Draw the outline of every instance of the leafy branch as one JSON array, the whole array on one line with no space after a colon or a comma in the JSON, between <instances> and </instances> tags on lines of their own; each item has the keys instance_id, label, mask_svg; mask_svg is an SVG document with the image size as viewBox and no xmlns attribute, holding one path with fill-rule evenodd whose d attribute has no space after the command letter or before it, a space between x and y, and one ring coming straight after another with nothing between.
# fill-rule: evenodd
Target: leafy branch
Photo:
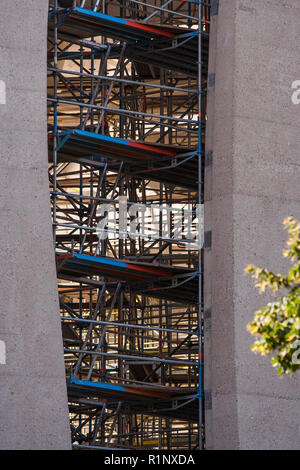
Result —
<instances>
[{"instance_id":1,"label":"leafy branch","mask_svg":"<svg viewBox=\"0 0 300 470\"><path fill-rule=\"evenodd\" d=\"M287 276L277 274L250 264L244 270L253 277L256 281L255 285L262 294L268 288L274 293L284 289L289 291L276 302L269 303L265 306L261 308L255 313L254 320L247 325L248 331L257 338L251 349L255 352L264 355L273 354L272 363L274 367L278 368L277 372L280 375L284 373L293 373L300 368L300 222L292 217L288 217L283 223L289 235L287 243L287 248L283 252L284 257L290 258L291 262L294 263Z\"/></svg>"}]
</instances>

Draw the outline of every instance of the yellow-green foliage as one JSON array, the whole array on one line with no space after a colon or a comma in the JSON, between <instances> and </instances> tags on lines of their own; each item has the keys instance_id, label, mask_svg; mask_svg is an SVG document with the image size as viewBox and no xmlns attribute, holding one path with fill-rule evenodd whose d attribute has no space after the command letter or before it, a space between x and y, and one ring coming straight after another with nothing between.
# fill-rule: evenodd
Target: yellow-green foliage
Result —
<instances>
[{"instance_id":1,"label":"yellow-green foliage","mask_svg":"<svg viewBox=\"0 0 300 470\"><path fill-rule=\"evenodd\" d=\"M286 277L249 264L244 270L256 280L255 286L263 293L268 288L274 292L285 289L284 295L276 302L270 303L256 312L253 321L248 324L247 328L257 339L252 347L253 351L262 355L273 354L272 363L274 367L278 367L278 374L291 373L300 368L300 222L292 217L290 217L284 221L285 230L287 228L289 235L287 243L287 248L283 252L283 256L290 258L293 265Z\"/></svg>"}]
</instances>

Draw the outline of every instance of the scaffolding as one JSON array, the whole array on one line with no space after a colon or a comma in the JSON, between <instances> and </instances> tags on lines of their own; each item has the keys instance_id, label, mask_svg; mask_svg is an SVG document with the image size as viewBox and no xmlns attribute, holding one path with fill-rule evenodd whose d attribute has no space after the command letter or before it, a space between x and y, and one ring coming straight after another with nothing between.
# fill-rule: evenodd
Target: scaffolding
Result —
<instances>
[{"instance_id":1,"label":"scaffolding","mask_svg":"<svg viewBox=\"0 0 300 470\"><path fill-rule=\"evenodd\" d=\"M202 216L204 159L210 1L193 0L81 0L50 0L48 25L48 120L49 174L58 283L73 448L92 449L201 449L205 446L204 423L203 368L203 255L201 246L192 233Z\"/></svg>"}]
</instances>

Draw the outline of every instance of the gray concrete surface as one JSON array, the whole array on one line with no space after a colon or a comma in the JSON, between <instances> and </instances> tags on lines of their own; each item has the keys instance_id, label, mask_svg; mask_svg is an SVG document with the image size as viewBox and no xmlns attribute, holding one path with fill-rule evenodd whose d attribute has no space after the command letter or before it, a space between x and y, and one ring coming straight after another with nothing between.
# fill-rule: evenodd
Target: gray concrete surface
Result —
<instances>
[{"instance_id":1,"label":"gray concrete surface","mask_svg":"<svg viewBox=\"0 0 300 470\"><path fill-rule=\"evenodd\" d=\"M70 439L63 353L59 315L54 254L53 249L47 169L46 104L46 58L47 14L48 0L0 0L0 81L5 84L5 96L1 85L0 110L0 261L1 268L0 285L0 342L6 353L0 362L0 449L70 449Z\"/></svg>"},{"instance_id":2,"label":"gray concrete surface","mask_svg":"<svg viewBox=\"0 0 300 470\"><path fill-rule=\"evenodd\" d=\"M283 219L290 215L300 218L300 135L299 131L300 105L292 104L292 83L299 78L300 50L298 46L300 38L300 0L219 0L219 11L212 21L209 73L207 151L213 151L213 164L206 169L206 189L205 220L206 230L212 230L212 247L205 252L205 308L208 313L211 308L211 319L207 313L205 351L205 393L212 392L212 408L206 410L206 429L208 449L300 449L300 373L279 378L270 364L270 359L254 355L250 350L253 339L246 329L246 324L252 319L254 311L273 298L267 295L259 296L250 277L243 275L243 268L251 262L278 272L286 272L290 265L280 256L287 235L282 229Z\"/></svg>"}]
</instances>

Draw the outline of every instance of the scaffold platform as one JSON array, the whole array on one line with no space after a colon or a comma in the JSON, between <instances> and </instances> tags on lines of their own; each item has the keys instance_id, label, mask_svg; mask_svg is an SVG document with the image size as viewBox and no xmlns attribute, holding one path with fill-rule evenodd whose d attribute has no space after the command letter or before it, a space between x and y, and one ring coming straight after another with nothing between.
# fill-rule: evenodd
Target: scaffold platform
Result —
<instances>
[{"instance_id":1,"label":"scaffold platform","mask_svg":"<svg viewBox=\"0 0 300 470\"><path fill-rule=\"evenodd\" d=\"M143 175L157 181L162 181L183 187L193 188L196 189L197 185L197 154L195 149L181 148L174 146L155 144L149 144L142 142L117 138L78 129L59 132L58 155L59 161L88 162L92 164L98 164L106 159L113 161L117 160L126 162L128 172L133 175ZM49 147L50 157L53 149L50 138L50 143Z\"/></svg>"}]
</instances>

